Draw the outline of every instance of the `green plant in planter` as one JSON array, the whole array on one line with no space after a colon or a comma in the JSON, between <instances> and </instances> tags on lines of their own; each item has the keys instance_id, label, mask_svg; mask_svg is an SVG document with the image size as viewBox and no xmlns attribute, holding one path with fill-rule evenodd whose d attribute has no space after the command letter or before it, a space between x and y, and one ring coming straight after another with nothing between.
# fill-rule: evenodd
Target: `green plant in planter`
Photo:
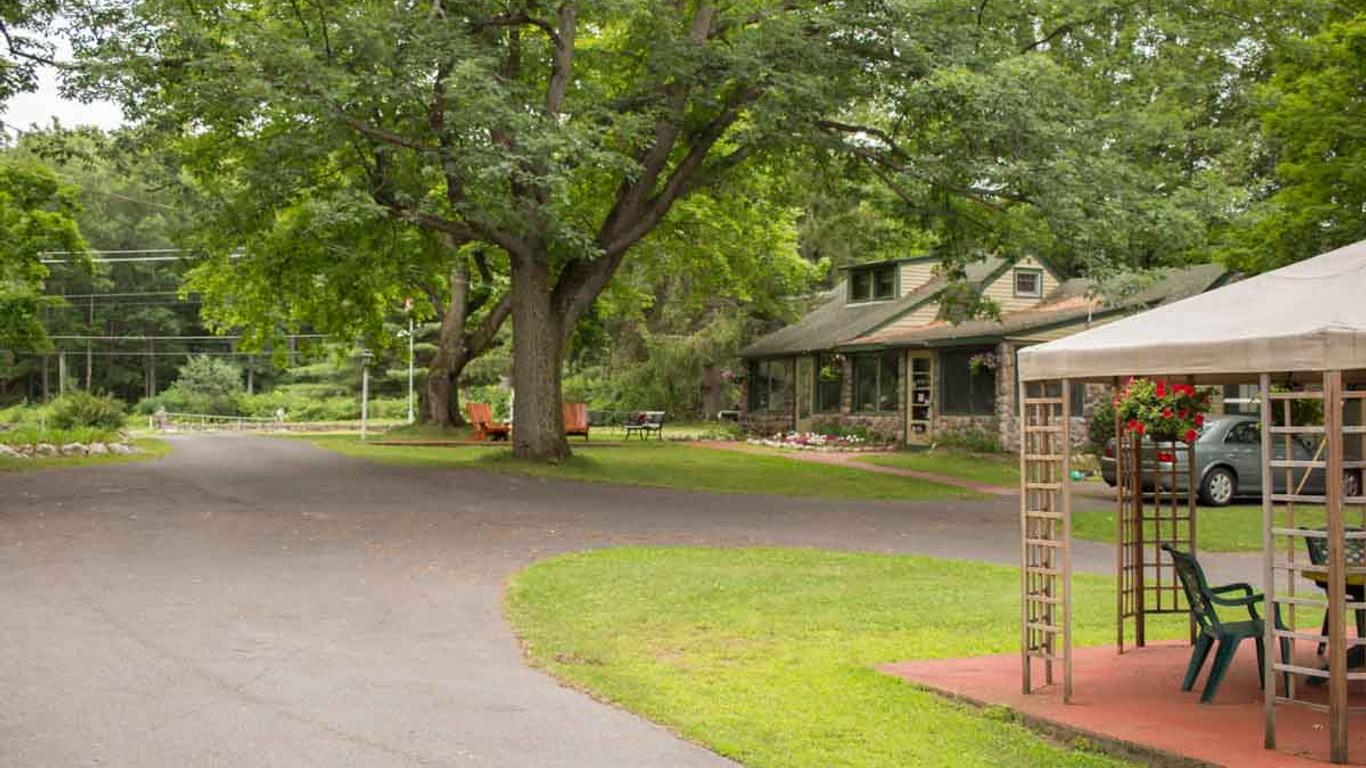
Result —
<instances>
[{"instance_id":1,"label":"green plant in planter","mask_svg":"<svg viewBox=\"0 0 1366 768\"><path fill-rule=\"evenodd\" d=\"M1199 389L1189 384L1170 384L1164 381L1136 378L1130 380L1122 391L1114 397L1114 406L1124 431L1141 435L1145 434L1155 441L1181 441L1192 443L1197 439L1209 408L1210 394L1207 389Z\"/></svg>"}]
</instances>

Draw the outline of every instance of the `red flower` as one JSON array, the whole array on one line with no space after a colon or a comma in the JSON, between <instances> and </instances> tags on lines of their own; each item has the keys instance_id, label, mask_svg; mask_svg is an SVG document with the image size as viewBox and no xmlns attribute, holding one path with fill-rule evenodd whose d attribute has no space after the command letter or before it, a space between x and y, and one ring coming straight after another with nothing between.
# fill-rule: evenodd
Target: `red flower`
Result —
<instances>
[{"instance_id":1,"label":"red flower","mask_svg":"<svg viewBox=\"0 0 1366 768\"><path fill-rule=\"evenodd\" d=\"M1193 444L1198 438L1198 434L1196 430L1190 428L1185 434L1185 442L1189 444Z\"/></svg>"},{"instance_id":2,"label":"red flower","mask_svg":"<svg viewBox=\"0 0 1366 768\"><path fill-rule=\"evenodd\" d=\"M1160 380L1155 383L1155 397L1162 398L1166 396L1166 383Z\"/></svg>"},{"instance_id":3,"label":"red flower","mask_svg":"<svg viewBox=\"0 0 1366 768\"><path fill-rule=\"evenodd\" d=\"M1197 429L1204 425L1205 419L1204 414L1196 414L1194 418L1194 423Z\"/></svg>"},{"instance_id":4,"label":"red flower","mask_svg":"<svg viewBox=\"0 0 1366 768\"><path fill-rule=\"evenodd\" d=\"M1162 413L1163 418L1169 419L1173 418L1173 412L1171 408L1165 408Z\"/></svg>"},{"instance_id":5,"label":"red flower","mask_svg":"<svg viewBox=\"0 0 1366 768\"><path fill-rule=\"evenodd\" d=\"M1177 394L1189 396L1193 396L1195 392L1194 386L1189 384L1177 384L1174 388Z\"/></svg>"},{"instance_id":6,"label":"red flower","mask_svg":"<svg viewBox=\"0 0 1366 768\"><path fill-rule=\"evenodd\" d=\"M1185 420L1189 418L1189 409L1184 409L1184 408L1180 411L1179 416L1181 420Z\"/></svg>"},{"instance_id":7,"label":"red flower","mask_svg":"<svg viewBox=\"0 0 1366 768\"><path fill-rule=\"evenodd\" d=\"M1130 419L1127 424L1127 430L1134 432L1138 432L1140 427L1139 422L1135 419Z\"/></svg>"}]
</instances>

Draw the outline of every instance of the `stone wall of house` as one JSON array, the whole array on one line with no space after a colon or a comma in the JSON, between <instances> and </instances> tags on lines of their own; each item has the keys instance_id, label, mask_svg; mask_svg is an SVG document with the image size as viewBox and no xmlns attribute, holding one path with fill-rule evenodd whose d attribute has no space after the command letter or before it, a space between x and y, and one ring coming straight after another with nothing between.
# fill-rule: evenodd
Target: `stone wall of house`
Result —
<instances>
[{"instance_id":1,"label":"stone wall of house","mask_svg":"<svg viewBox=\"0 0 1366 768\"><path fill-rule=\"evenodd\" d=\"M998 366L997 373L997 420L1003 448L1011 452L1017 452L1019 447L1019 404L1017 400L1016 365L1016 354L1022 346L1003 343L997 347ZM1071 441L1074 448L1081 449L1088 445L1088 423L1096 405L1112 398L1112 389L1109 385L1089 383L1085 385L1082 413L1073 415L1070 425Z\"/></svg>"},{"instance_id":2,"label":"stone wall of house","mask_svg":"<svg viewBox=\"0 0 1366 768\"><path fill-rule=\"evenodd\" d=\"M997 359L996 384L996 427L999 431L1002 449L1011 452L1017 452L1019 447L1019 405L1017 401L1016 356L1018 345L1003 342L997 345L996 354Z\"/></svg>"}]
</instances>

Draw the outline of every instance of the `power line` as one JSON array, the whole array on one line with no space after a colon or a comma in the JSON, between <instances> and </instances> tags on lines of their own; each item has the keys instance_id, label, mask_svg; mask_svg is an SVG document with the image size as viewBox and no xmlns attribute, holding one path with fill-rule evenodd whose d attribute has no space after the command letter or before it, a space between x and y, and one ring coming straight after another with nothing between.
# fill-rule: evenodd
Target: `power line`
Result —
<instances>
[{"instance_id":1,"label":"power line","mask_svg":"<svg viewBox=\"0 0 1366 768\"><path fill-rule=\"evenodd\" d=\"M46 264L60 264L71 263L70 258L55 258L58 257L78 257L93 254L103 255L103 257L91 259L96 263L161 262L181 261L182 256L166 254L178 254L191 253L191 249L173 248L163 248L159 249L135 249L109 250L91 249L83 251L41 251L37 254L40 258L40 262ZM234 251L226 257L234 261L242 257L241 251Z\"/></svg>"},{"instance_id":2,"label":"power line","mask_svg":"<svg viewBox=\"0 0 1366 768\"><path fill-rule=\"evenodd\" d=\"M80 251L59 250L55 251L42 251L38 252L39 257L54 256L79 256L89 254L124 255L135 254L161 254L186 252L188 249L178 248L148 248L146 249L88 249Z\"/></svg>"},{"instance_id":3,"label":"power line","mask_svg":"<svg viewBox=\"0 0 1366 768\"><path fill-rule=\"evenodd\" d=\"M96 258L91 260L95 263L121 263L144 262L170 262L179 261L183 258L179 256L135 256L131 257ZM71 263L70 259L58 258L44 258L39 261L44 264L62 264Z\"/></svg>"},{"instance_id":4,"label":"power line","mask_svg":"<svg viewBox=\"0 0 1366 768\"><path fill-rule=\"evenodd\" d=\"M97 293L79 294L46 294L54 298L73 299L84 299L110 297L172 296L179 296L179 291L172 290L164 291L122 292Z\"/></svg>"},{"instance_id":5,"label":"power line","mask_svg":"<svg viewBox=\"0 0 1366 768\"><path fill-rule=\"evenodd\" d=\"M48 338L55 340L94 341L105 341L112 342L135 341L139 342L152 341L236 341L242 339L242 336L182 335L152 336L108 336L86 335L53 335ZM308 339L329 338L324 334L285 334L283 338L296 339Z\"/></svg>"},{"instance_id":6,"label":"power line","mask_svg":"<svg viewBox=\"0 0 1366 768\"><path fill-rule=\"evenodd\" d=\"M143 350L115 351L88 351L83 348L77 349L58 349L43 351L32 349L17 349L8 351L18 354L26 354L39 356L69 354L79 357L88 354L97 357L186 357L201 356L224 357L251 357L258 358L267 357L273 353L269 350L254 353L244 352L184 350L179 351Z\"/></svg>"}]
</instances>

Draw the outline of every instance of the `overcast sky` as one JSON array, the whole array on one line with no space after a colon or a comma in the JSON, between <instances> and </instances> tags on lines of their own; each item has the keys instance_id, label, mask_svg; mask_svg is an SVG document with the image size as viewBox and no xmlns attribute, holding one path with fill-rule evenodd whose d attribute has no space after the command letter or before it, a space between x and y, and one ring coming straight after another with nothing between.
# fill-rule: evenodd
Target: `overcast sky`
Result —
<instances>
[{"instance_id":1,"label":"overcast sky","mask_svg":"<svg viewBox=\"0 0 1366 768\"><path fill-rule=\"evenodd\" d=\"M58 92L58 79L55 71L45 67L40 71L40 86L36 92L20 94L12 98L0 108L5 125L25 131L35 125L48 126L55 116L65 126L93 125L105 129L114 128L124 123L120 108L111 102L98 102L87 104L63 99ZM63 40L56 39L58 60L69 58L70 49Z\"/></svg>"}]
</instances>

